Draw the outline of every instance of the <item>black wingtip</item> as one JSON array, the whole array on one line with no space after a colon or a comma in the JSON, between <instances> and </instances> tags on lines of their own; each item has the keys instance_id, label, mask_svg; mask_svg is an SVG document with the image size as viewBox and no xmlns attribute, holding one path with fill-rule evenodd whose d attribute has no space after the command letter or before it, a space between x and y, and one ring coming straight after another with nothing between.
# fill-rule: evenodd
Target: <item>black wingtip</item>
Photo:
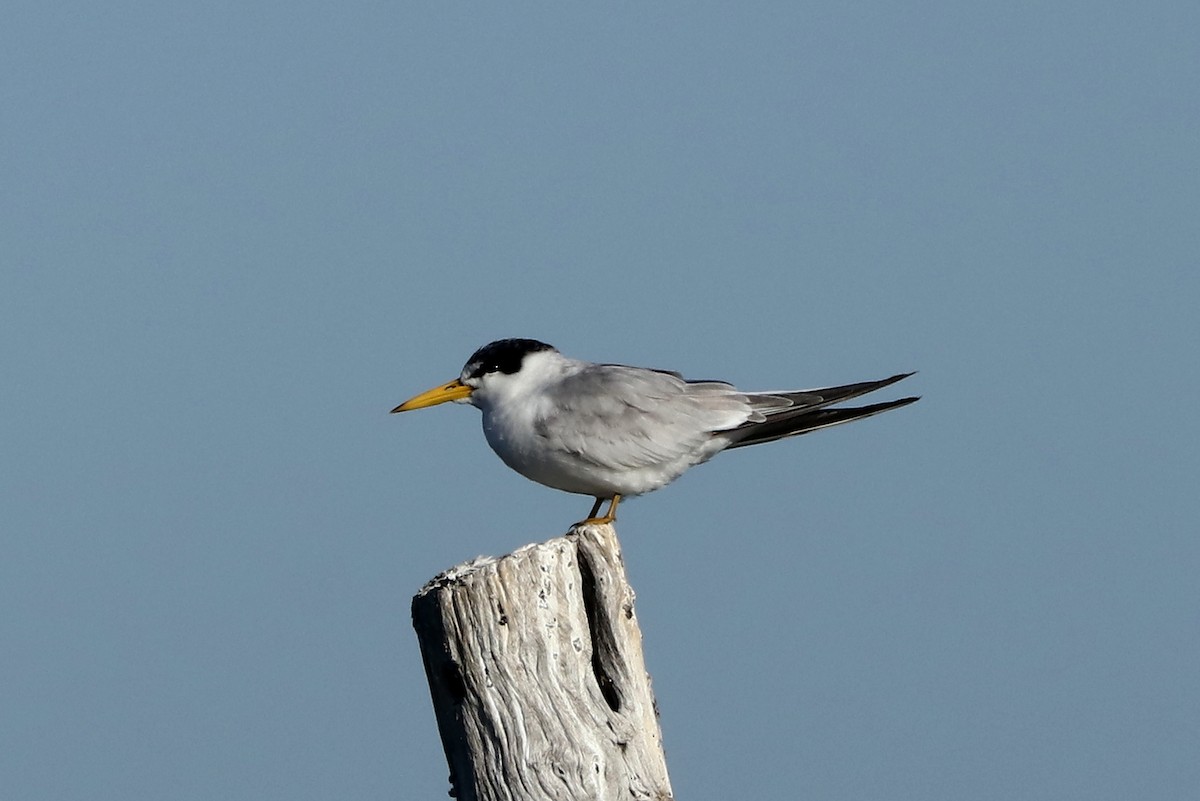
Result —
<instances>
[{"instance_id":1,"label":"black wingtip","mask_svg":"<svg viewBox=\"0 0 1200 801\"><path fill-rule=\"evenodd\" d=\"M919 400L921 396L912 396L859 407L822 407L803 411L791 416L781 415L760 423L750 424L734 431L734 436L740 435L740 439L734 439L728 447L736 448L799 435L868 417L911 404Z\"/></svg>"},{"instance_id":2,"label":"black wingtip","mask_svg":"<svg viewBox=\"0 0 1200 801\"><path fill-rule=\"evenodd\" d=\"M880 382L880 388L896 383L914 375L919 371L912 371L894 375Z\"/></svg>"},{"instance_id":3,"label":"black wingtip","mask_svg":"<svg viewBox=\"0 0 1200 801\"><path fill-rule=\"evenodd\" d=\"M878 411L885 411L893 409L901 408L916 402L921 399L921 396L912 396L875 404L871 407L860 407L863 408L874 408L881 407Z\"/></svg>"}]
</instances>

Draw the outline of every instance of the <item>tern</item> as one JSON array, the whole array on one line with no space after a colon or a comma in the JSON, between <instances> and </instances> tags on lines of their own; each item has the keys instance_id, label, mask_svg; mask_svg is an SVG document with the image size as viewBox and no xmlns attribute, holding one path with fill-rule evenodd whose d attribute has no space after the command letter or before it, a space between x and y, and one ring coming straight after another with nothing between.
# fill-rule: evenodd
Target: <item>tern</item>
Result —
<instances>
[{"instance_id":1,"label":"tern","mask_svg":"<svg viewBox=\"0 0 1200 801\"><path fill-rule=\"evenodd\" d=\"M686 381L679 373L625 365L595 363L569 358L547 343L531 339L502 339L479 348L467 361L458 378L413 397L391 410L394 414L450 402L468 403L481 409L484 434L491 448L510 468L533 481L566 492L592 496L596 502L582 524L612 524L620 499L657 490L724 450L775 441L867 417L916 402L915 396L865 406L831 408L834 404L878 390L912 375L906 372L880 380L811 389L761 392L743 391L724 381ZM597 516L605 500L610 503L604 516Z\"/></svg>"}]
</instances>

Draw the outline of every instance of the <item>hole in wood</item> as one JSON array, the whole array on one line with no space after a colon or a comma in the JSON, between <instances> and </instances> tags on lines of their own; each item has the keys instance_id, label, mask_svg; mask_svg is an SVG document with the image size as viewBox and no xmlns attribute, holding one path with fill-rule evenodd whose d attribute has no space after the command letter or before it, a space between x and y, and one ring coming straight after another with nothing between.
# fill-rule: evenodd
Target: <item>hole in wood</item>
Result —
<instances>
[{"instance_id":1,"label":"hole in wood","mask_svg":"<svg viewBox=\"0 0 1200 801\"><path fill-rule=\"evenodd\" d=\"M621 708L621 699L615 683L604 667L604 655L607 649L606 645L608 620L604 610L598 602L596 580L588 559L581 553L578 561L581 575L581 588L585 612L587 618L592 647L591 663L593 672L602 696L612 711L619 712Z\"/></svg>"},{"instance_id":2,"label":"hole in wood","mask_svg":"<svg viewBox=\"0 0 1200 801\"><path fill-rule=\"evenodd\" d=\"M466 697L466 688L461 669L459 665L452 660L447 660L442 666L442 678L443 684L456 702L462 702Z\"/></svg>"}]
</instances>

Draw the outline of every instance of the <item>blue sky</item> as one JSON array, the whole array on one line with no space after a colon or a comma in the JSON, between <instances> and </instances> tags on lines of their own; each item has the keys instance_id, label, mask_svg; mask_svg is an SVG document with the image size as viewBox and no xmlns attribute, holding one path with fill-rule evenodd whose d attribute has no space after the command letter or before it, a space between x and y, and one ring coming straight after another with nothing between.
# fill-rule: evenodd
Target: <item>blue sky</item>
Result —
<instances>
[{"instance_id":1,"label":"blue sky","mask_svg":"<svg viewBox=\"0 0 1200 801\"><path fill-rule=\"evenodd\" d=\"M515 476L486 449L475 410L447 407L392 418L394 404L456 374L475 347L502 336L538 337L577 357L650 365L755 388L808 387L920 370L892 394L923 394L919 405L804 439L723 455L661 492L622 505L619 530L634 587L678 798L1193 799L1200 790L1200 589L1197 308L1200 297L1200 12L1193 3L657 4L586 9L297 4L16 3L0 33L0 401L0 781L11 799L444 798L446 772L407 606L423 581L452 564L558 535L591 504Z\"/></svg>"}]
</instances>

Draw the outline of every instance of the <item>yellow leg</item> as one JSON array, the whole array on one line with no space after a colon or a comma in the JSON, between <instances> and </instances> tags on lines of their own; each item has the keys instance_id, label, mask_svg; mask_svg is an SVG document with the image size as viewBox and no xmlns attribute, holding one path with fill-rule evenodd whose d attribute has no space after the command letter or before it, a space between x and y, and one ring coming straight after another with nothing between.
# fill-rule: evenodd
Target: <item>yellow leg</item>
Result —
<instances>
[{"instance_id":1,"label":"yellow leg","mask_svg":"<svg viewBox=\"0 0 1200 801\"><path fill-rule=\"evenodd\" d=\"M604 516L600 517L596 516L599 511L604 499L598 497L590 512L588 517L575 525L602 524L610 524L616 520L616 509L621 497L620 495L614 495L611 500L607 511Z\"/></svg>"}]
</instances>

